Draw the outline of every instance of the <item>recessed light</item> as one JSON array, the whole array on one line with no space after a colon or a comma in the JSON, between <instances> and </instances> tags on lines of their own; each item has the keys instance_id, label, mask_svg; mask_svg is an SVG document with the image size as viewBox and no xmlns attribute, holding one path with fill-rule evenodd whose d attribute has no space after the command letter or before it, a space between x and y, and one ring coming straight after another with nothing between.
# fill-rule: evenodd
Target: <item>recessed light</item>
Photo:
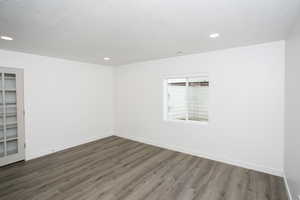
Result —
<instances>
[{"instance_id":1,"label":"recessed light","mask_svg":"<svg viewBox=\"0 0 300 200\"><path fill-rule=\"evenodd\" d=\"M102 58L106 61L110 60L112 58L106 57Z\"/></svg>"},{"instance_id":2,"label":"recessed light","mask_svg":"<svg viewBox=\"0 0 300 200\"><path fill-rule=\"evenodd\" d=\"M1 36L1 39L10 41L14 39L11 37L5 36Z\"/></svg>"},{"instance_id":3,"label":"recessed light","mask_svg":"<svg viewBox=\"0 0 300 200\"><path fill-rule=\"evenodd\" d=\"M213 33L208 36L211 38L216 38L220 36L220 34L218 33Z\"/></svg>"}]
</instances>

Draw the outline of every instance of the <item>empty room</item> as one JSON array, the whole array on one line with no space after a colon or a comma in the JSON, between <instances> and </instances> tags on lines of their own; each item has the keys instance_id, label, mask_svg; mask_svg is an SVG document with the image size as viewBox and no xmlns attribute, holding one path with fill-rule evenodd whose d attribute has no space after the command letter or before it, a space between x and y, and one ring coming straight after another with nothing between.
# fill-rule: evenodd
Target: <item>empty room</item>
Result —
<instances>
[{"instance_id":1,"label":"empty room","mask_svg":"<svg viewBox=\"0 0 300 200\"><path fill-rule=\"evenodd\" d=\"M0 0L0 200L300 200L300 0L118 0Z\"/></svg>"}]
</instances>

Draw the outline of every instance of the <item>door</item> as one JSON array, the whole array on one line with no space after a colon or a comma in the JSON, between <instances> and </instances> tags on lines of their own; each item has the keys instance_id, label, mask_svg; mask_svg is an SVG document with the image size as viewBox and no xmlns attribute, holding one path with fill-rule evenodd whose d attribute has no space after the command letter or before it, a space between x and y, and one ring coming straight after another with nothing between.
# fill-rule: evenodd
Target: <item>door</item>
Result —
<instances>
[{"instance_id":1,"label":"door","mask_svg":"<svg viewBox=\"0 0 300 200\"><path fill-rule=\"evenodd\" d=\"M0 166L6 165L15 162L25 159L25 148L24 119L23 92L23 70L21 69L8 68L0 67Z\"/></svg>"}]
</instances>

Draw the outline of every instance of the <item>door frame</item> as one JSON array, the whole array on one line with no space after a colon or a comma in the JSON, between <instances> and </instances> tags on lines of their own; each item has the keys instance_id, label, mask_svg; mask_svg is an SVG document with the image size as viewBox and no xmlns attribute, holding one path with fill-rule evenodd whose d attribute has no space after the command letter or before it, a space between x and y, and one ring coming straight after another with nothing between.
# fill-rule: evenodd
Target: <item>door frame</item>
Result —
<instances>
[{"instance_id":1,"label":"door frame","mask_svg":"<svg viewBox=\"0 0 300 200\"><path fill-rule=\"evenodd\" d=\"M0 66L0 72L3 73L12 73L16 74L16 96L17 126L17 133L18 149L18 153L0 158L0 167L9 164L23 160L25 160L25 118L24 113L25 115L24 106L24 69L20 68L16 68L4 67ZM3 78L4 80L4 75ZM4 109L4 104L3 107Z\"/></svg>"}]
</instances>

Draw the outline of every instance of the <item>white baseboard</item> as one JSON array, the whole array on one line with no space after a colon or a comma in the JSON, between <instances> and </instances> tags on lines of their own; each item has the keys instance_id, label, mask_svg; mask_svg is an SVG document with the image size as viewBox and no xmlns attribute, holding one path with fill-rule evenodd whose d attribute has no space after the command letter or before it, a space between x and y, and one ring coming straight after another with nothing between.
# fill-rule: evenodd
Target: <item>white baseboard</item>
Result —
<instances>
[{"instance_id":1,"label":"white baseboard","mask_svg":"<svg viewBox=\"0 0 300 200\"><path fill-rule=\"evenodd\" d=\"M289 187L286 175L284 174L283 173L283 177L285 185L285 186L288 196L289 200L293 200L292 197Z\"/></svg>"},{"instance_id":2,"label":"white baseboard","mask_svg":"<svg viewBox=\"0 0 300 200\"><path fill-rule=\"evenodd\" d=\"M117 135L119 134L115 135L121 137L140 142L168 149L184 153L189 154L196 156L201 157L208 159L225 163L236 166L266 173L278 176L283 177L283 173L281 170L267 167L259 165L248 163L243 161L233 160L227 158L223 158L216 156L207 154L193 150L179 147L174 145L166 144L159 143L151 140L140 137L129 136Z\"/></svg>"},{"instance_id":3,"label":"white baseboard","mask_svg":"<svg viewBox=\"0 0 300 200\"><path fill-rule=\"evenodd\" d=\"M107 137L115 135L112 133L114 132L110 132L108 133L102 134L96 137L85 138L85 139L81 141L76 143L72 143L62 146L55 146L55 150L53 152L53 149L49 149L39 150L39 152L35 152L34 154L28 154L30 153L26 152L25 160L27 161L41 157L54 153L60 151L77 146L94 141L102 139Z\"/></svg>"}]
</instances>

